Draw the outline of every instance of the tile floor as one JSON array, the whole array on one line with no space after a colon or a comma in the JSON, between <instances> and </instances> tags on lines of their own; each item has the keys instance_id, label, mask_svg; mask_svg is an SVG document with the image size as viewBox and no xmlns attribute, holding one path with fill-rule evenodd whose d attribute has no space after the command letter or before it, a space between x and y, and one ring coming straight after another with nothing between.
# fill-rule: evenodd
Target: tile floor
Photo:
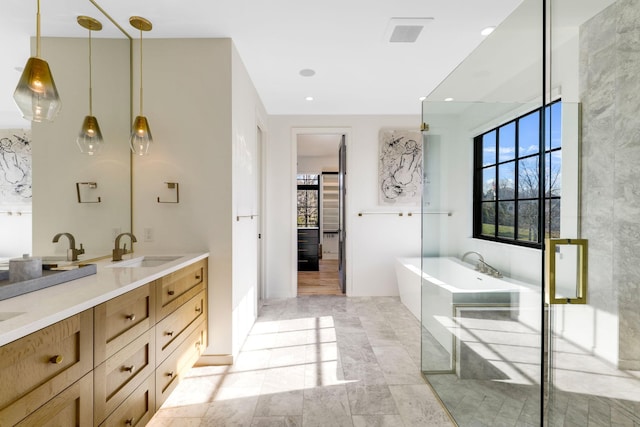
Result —
<instances>
[{"instance_id":1,"label":"tile floor","mask_svg":"<svg viewBox=\"0 0 640 427\"><path fill-rule=\"evenodd\" d=\"M372 426L452 426L451 422L420 374L420 324L396 297L349 298L341 296L305 296L284 300L271 300L266 302L234 365L193 368L148 425L153 426Z\"/></svg>"}]
</instances>

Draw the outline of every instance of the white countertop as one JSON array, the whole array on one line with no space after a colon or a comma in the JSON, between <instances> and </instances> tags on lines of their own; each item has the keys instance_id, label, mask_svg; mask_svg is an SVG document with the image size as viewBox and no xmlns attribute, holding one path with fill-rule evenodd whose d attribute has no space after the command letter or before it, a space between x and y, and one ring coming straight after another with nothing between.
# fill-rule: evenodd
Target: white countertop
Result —
<instances>
[{"instance_id":1,"label":"white countertop","mask_svg":"<svg viewBox=\"0 0 640 427\"><path fill-rule=\"evenodd\" d=\"M191 254L181 254L179 258L154 267L138 267L112 268L107 266L113 264L110 258L88 263L97 264L97 273L92 275L15 297L0 301L0 345L6 344L111 299L207 257L209 253L195 253ZM151 254L132 253L123 256L123 260L128 260ZM172 254L162 254L167 256Z\"/></svg>"}]
</instances>

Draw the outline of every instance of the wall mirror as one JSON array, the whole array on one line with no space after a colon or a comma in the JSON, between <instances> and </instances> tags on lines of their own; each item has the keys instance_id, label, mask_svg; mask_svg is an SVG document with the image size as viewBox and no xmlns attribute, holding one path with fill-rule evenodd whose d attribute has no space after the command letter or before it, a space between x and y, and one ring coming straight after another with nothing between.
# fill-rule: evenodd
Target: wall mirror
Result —
<instances>
[{"instance_id":1,"label":"wall mirror","mask_svg":"<svg viewBox=\"0 0 640 427\"><path fill-rule=\"evenodd\" d=\"M36 1L12 0L2 6L3 23L0 27L7 51L3 58L0 103L0 137L2 141L0 156L0 229L3 243L0 249L0 259L14 257L29 252L39 256L65 257L70 244L64 237L57 243L51 242L56 233L67 232L74 236L76 247L82 243L86 253L79 259L88 259L109 254L116 234L131 230L131 163L128 139L131 120L131 38L122 27L111 21L101 5L91 0L49 0L41 2L41 57L49 63L62 103L61 111L52 123L32 123L22 118L13 100L13 93L26 60L36 48ZM97 117L105 140L104 148L99 156L89 156L80 152L76 140L83 120L89 113L89 31L76 23L79 15L91 16L102 23L102 30L92 32L91 57L93 115Z\"/></svg>"}]
</instances>

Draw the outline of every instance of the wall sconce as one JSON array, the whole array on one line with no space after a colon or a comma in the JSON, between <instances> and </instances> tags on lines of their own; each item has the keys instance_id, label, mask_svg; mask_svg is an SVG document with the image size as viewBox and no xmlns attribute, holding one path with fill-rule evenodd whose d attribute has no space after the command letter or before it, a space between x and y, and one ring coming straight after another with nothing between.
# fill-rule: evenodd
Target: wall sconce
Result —
<instances>
[{"instance_id":1,"label":"wall sconce","mask_svg":"<svg viewBox=\"0 0 640 427\"><path fill-rule=\"evenodd\" d=\"M89 115L85 117L80 131L77 138L77 144L81 152L88 155L95 155L99 154L104 144L103 137L98 122L97 118L93 116L92 111L92 60L91 37L92 31L100 31L103 25L95 19L87 16L78 16L77 19L78 24L89 30L89 107Z\"/></svg>"},{"instance_id":2,"label":"wall sconce","mask_svg":"<svg viewBox=\"0 0 640 427\"><path fill-rule=\"evenodd\" d=\"M61 108L61 102L48 63L44 60L40 58L40 0L37 0L36 56L28 59L20 79L14 93L14 99L24 118L35 122L48 121L52 121Z\"/></svg>"},{"instance_id":3,"label":"wall sconce","mask_svg":"<svg viewBox=\"0 0 640 427\"><path fill-rule=\"evenodd\" d=\"M144 18L137 16L133 16L128 20L132 26L140 31L140 113L134 120L132 128L130 141L131 149L134 153L142 156L148 154L150 145L153 141L147 118L143 114L143 99L142 56L143 52L142 43L142 31L151 31L152 27L151 22Z\"/></svg>"}]
</instances>

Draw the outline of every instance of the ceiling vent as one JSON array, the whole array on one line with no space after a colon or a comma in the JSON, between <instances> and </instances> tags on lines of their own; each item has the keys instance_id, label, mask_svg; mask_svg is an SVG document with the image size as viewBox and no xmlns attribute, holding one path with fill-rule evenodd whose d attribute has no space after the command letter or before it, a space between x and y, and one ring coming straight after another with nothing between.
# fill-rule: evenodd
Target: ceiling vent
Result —
<instances>
[{"instance_id":1,"label":"ceiling vent","mask_svg":"<svg viewBox=\"0 0 640 427\"><path fill-rule=\"evenodd\" d=\"M416 42L422 31L425 25L434 19L429 17L427 18L392 18L389 23L384 39L391 43L412 43Z\"/></svg>"}]
</instances>

